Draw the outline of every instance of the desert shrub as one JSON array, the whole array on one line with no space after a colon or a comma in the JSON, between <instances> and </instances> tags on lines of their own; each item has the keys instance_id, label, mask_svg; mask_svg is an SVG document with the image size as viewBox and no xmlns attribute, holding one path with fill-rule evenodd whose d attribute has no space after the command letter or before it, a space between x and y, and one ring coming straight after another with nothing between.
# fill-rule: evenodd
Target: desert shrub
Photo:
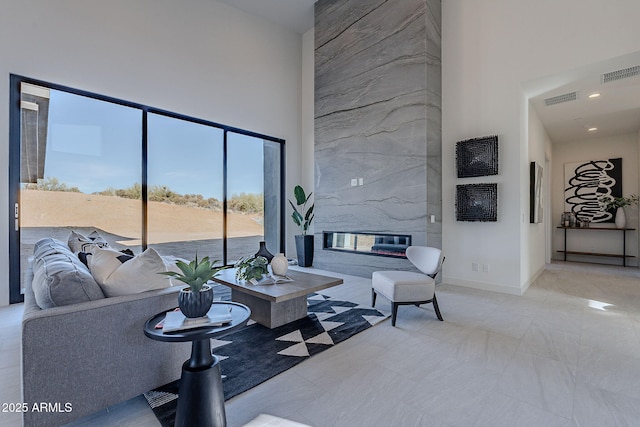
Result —
<instances>
[{"instance_id":1,"label":"desert shrub","mask_svg":"<svg viewBox=\"0 0 640 427\"><path fill-rule=\"evenodd\" d=\"M134 183L133 185L125 189L116 190L115 193L116 196L126 198L140 200L142 197L142 188L140 183Z\"/></svg>"},{"instance_id":2,"label":"desert shrub","mask_svg":"<svg viewBox=\"0 0 640 427\"><path fill-rule=\"evenodd\" d=\"M232 196L228 201L227 205L229 209L240 212L247 213L259 213L263 212L264 208L264 201L263 194L248 193L241 193Z\"/></svg>"},{"instance_id":3,"label":"desert shrub","mask_svg":"<svg viewBox=\"0 0 640 427\"><path fill-rule=\"evenodd\" d=\"M150 201L167 202L175 204L181 204L176 202L181 196L171 190L168 186L164 185L155 185L148 189L148 200Z\"/></svg>"},{"instance_id":4,"label":"desert shrub","mask_svg":"<svg viewBox=\"0 0 640 427\"><path fill-rule=\"evenodd\" d=\"M217 211L222 211L222 202L215 198L205 198L200 194L188 194L182 195L175 192L165 185L155 185L148 188L148 201L153 201L191 207L195 207ZM133 199L142 199L142 186L138 183L136 183L125 189L115 189L111 187L99 192L93 193L98 195L111 196Z\"/></svg>"},{"instance_id":5,"label":"desert shrub","mask_svg":"<svg viewBox=\"0 0 640 427\"><path fill-rule=\"evenodd\" d=\"M70 187L65 184L60 182L57 178L53 177L49 177L42 179L38 179L38 183L32 183L26 184L23 188L32 190L51 191L74 192L80 192L79 187Z\"/></svg>"}]
</instances>

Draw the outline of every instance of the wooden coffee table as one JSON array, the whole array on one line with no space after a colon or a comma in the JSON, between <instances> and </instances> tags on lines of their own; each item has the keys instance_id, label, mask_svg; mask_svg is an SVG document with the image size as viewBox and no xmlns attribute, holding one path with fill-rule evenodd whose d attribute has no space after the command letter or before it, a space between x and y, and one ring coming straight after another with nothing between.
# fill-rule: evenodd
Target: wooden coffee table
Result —
<instances>
[{"instance_id":1,"label":"wooden coffee table","mask_svg":"<svg viewBox=\"0 0 640 427\"><path fill-rule=\"evenodd\" d=\"M286 275L294 281L270 285L254 285L248 282L236 282L235 277L236 269L226 269L213 279L218 283L228 286L232 289L232 300L248 306L252 313L251 318L257 322L271 329L302 318L307 316L307 295L343 283L342 279L297 271L289 270Z\"/></svg>"}]
</instances>

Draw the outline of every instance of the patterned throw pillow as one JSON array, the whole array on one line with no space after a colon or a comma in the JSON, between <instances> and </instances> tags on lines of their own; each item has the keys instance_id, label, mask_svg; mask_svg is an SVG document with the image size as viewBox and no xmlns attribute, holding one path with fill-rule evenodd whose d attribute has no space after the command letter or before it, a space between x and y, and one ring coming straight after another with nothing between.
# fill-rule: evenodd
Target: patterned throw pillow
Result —
<instances>
[{"instance_id":1,"label":"patterned throw pillow","mask_svg":"<svg viewBox=\"0 0 640 427\"><path fill-rule=\"evenodd\" d=\"M87 236L86 236L74 231L72 231L68 239L68 246L76 255L80 252L93 253L95 248L109 248L109 243L95 230Z\"/></svg>"}]
</instances>

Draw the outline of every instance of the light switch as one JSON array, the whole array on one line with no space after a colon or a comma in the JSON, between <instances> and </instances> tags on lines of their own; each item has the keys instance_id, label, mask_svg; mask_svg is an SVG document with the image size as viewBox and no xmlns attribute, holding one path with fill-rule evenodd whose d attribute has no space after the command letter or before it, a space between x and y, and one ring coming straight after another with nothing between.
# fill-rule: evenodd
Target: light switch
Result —
<instances>
[{"instance_id":1,"label":"light switch","mask_svg":"<svg viewBox=\"0 0 640 427\"><path fill-rule=\"evenodd\" d=\"M363 184L363 179L361 176L358 180L358 185L362 186Z\"/></svg>"},{"instance_id":2,"label":"light switch","mask_svg":"<svg viewBox=\"0 0 640 427\"><path fill-rule=\"evenodd\" d=\"M351 181L351 186L356 186L358 185L358 181L357 178L352 178Z\"/></svg>"}]
</instances>

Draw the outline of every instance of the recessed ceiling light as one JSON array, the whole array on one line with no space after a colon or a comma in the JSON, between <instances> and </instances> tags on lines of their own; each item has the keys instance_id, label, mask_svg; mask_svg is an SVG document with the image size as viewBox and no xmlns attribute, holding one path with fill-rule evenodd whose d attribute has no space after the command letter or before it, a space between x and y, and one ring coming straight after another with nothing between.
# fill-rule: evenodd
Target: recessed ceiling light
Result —
<instances>
[{"instance_id":1,"label":"recessed ceiling light","mask_svg":"<svg viewBox=\"0 0 640 427\"><path fill-rule=\"evenodd\" d=\"M596 98L600 96L600 93L593 93L588 96L590 98Z\"/></svg>"},{"instance_id":2,"label":"recessed ceiling light","mask_svg":"<svg viewBox=\"0 0 640 427\"><path fill-rule=\"evenodd\" d=\"M589 128L588 129L589 132L597 131L599 129L596 127L591 127Z\"/></svg>"}]
</instances>

